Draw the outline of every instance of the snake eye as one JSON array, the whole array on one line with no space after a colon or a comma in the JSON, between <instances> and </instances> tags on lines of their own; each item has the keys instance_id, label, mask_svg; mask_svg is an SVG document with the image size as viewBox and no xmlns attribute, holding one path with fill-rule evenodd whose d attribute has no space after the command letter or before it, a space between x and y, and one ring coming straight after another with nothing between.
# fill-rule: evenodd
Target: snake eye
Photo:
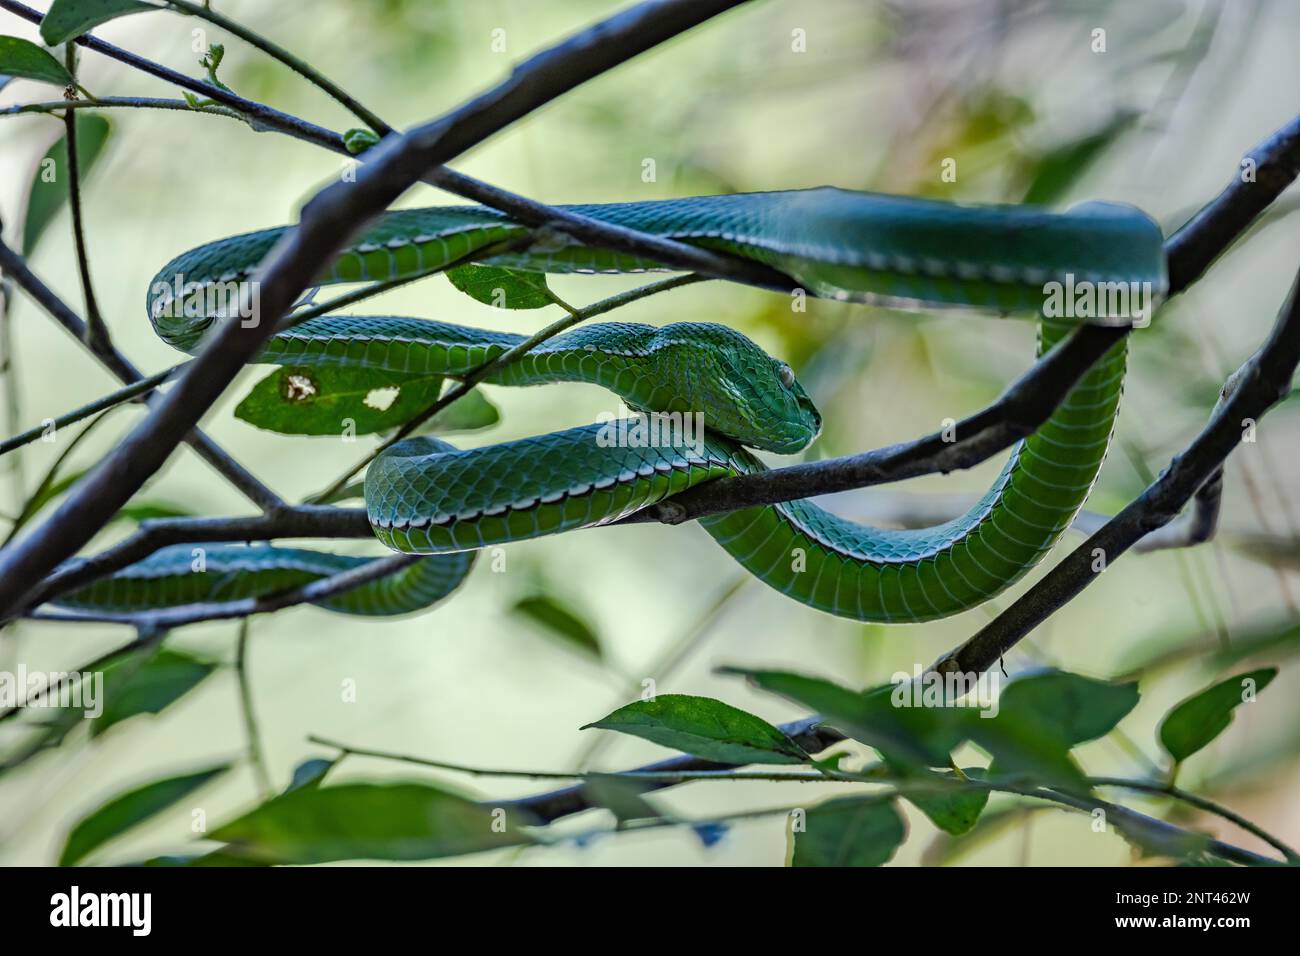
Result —
<instances>
[{"instance_id":1,"label":"snake eye","mask_svg":"<svg viewBox=\"0 0 1300 956\"><path fill-rule=\"evenodd\" d=\"M778 365L778 376L783 385L787 388L793 388L795 384L795 375L791 367L785 364Z\"/></svg>"}]
</instances>

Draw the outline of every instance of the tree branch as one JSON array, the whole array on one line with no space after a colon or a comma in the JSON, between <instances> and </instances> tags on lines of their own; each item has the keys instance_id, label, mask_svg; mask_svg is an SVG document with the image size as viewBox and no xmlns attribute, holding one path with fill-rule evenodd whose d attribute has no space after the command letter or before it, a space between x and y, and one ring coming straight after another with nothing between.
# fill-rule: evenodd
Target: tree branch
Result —
<instances>
[{"instance_id":1,"label":"tree branch","mask_svg":"<svg viewBox=\"0 0 1300 956\"><path fill-rule=\"evenodd\" d=\"M1244 430L1290 393L1292 377L1300 360L1300 272L1265 344L1228 380L1222 400L1209 421L1184 452L1176 456L1161 476L1114 518L1051 569L1049 573L963 645L939 660L933 667L940 672L977 673L992 667L1011 647L1100 576L1094 568L1100 558L1103 571L1146 535L1168 524L1202 487L1219 475L1224 461L1242 440Z\"/></svg>"},{"instance_id":2,"label":"tree branch","mask_svg":"<svg viewBox=\"0 0 1300 956\"><path fill-rule=\"evenodd\" d=\"M138 398L166 381L179 372L188 363L183 363L133 383L48 421L49 425L36 426L0 442L0 457L41 437L49 427L59 429L107 409Z\"/></svg>"}]
</instances>

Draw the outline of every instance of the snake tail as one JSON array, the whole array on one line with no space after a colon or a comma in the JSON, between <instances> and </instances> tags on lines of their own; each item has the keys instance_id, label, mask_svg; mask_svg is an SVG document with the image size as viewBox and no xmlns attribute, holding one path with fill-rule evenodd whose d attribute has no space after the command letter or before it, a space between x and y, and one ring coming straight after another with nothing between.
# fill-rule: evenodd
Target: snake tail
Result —
<instances>
[{"instance_id":1,"label":"snake tail","mask_svg":"<svg viewBox=\"0 0 1300 956\"><path fill-rule=\"evenodd\" d=\"M60 596L53 604L70 609L128 613L144 609L262 597L294 589L376 560L297 548L227 544L186 544L166 547L116 573ZM434 606L455 591L466 578L475 558L471 552L432 556L398 572L314 603L329 610L353 615L388 616L405 614Z\"/></svg>"}]
</instances>

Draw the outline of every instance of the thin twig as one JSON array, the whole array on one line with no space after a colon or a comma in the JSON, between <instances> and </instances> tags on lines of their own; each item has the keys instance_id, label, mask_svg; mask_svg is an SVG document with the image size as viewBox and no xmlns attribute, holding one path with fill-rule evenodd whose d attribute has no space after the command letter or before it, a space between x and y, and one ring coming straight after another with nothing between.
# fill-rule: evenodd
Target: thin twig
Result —
<instances>
[{"instance_id":1,"label":"thin twig","mask_svg":"<svg viewBox=\"0 0 1300 956\"><path fill-rule=\"evenodd\" d=\"M1232 823L1278 850L1292 864L1300 863L1300 855L1286 843L1235 812L1214 801L1166 783L1107 777L1090 778L1090 783L1095 786L1112 787L1167 796L1201 810L1218 816Z\"/></svg>"},{"instance_id":2,"label":"thin twig","mask_svg":"<svg viewBox=\"0 0 1300 956\"><path fill-rule=\"evenodd\" d=\"M248 670L248 645L252 623L247 617L240 621L237 635L235 668L240 698L240 702L247 740L248 754L263 799L268 799L274 791L266 762L255 712Z\"/></svg>"},{"instance_id":3,"label":"thin twig","mask_svg":"<svg viewBox=\"0 0 1300 956\"><path fill-rule=\"evenodd\" d=\"M77 131L77 117L75 111L64 111L65 141L67 159L68 197L76 257L86 313L86 345L95 355L108 354L112 349L112 341L95 296L92 282L83 221ZM75 44L67 44L65 48L65 65L75 84L77 51Z\"/></svg>"},{"instance_id":4,"label":"thin twig","mask_svg":"<svg viewBox=\"0 0 1300 956\"><path fill-rule=\"evenodd\" d=\"M177 374L187 363L182 363L149 376L57 417L0 442L0 457L47 434L86 418L96 413L140 397Z\"/></svg>"}]
</instances>

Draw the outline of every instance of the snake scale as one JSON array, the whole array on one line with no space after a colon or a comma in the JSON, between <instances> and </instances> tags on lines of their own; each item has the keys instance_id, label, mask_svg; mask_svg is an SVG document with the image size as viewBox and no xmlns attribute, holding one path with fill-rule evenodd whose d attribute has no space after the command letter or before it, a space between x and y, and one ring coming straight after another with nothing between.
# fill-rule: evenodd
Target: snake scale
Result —
<instances>
[{"instance_id":1,"label":"snake scale","mask_svg":"<svg viewBox=\"0 0 1300 956\"><path fill-rule=\"evenodd\" d=\"M766 467L749 449L788 454L807 448L820 431L821 417L789 367L734 330L712 323L676 323L659 328L614 322L580 326L554 338L489 377L491 384L521 386L573 380L605 386L637 413L701 413L706 427L700 442L602 442L600 424L465 451L428 436L399 441L370 465L364 485L367 512L377 538L393 550L432 556L392 578L365 585L328 602L329 608L363 614L400 613L429 605L451 593L469 571L475 549L610 522L701 483ZM1141 286L1158 302L1167 288L1161 230L1145 214L1129 206L1091 201L1060 214L1023 206L975 206L824 188L565 208L591 218L751 259L781 271L810 294L847 301L1040 313L1039 355L1069 333L1072 323L1041 318L1049 283ZM1018 580L1049 551L1080 509L1100 471L1116 418L1127 361L1123 341L1095 364L1041 428L1019 443L988 493L963 516L929 529L866 528L805 500L752 508L699 520L707 532L753 575L789 597L832 614L865 621L916 622L947 616L980 604ZM521 342L520 336L419 319L387 316L324 316L272 336L258 361L284 365L330 364L457 376ZM206 571L190 568L188 546L164 551L60 600L76 607L127 609L271 593L365 560L285 548L224 545L210 548ZM434 272L494 243L526 236L527 228L485 207L463 206L387 212L338 256L319 279L321 284L379 281ZM191 305L213 284L246 281L285 229L270 229L220 240L182 254L162 269L149 292L149 315L159 336L179 350L194 352L217 317ZM548 237L486 263L535 272L639 272L660 268L654 261Z\"/></svg>"}]
</instances>

